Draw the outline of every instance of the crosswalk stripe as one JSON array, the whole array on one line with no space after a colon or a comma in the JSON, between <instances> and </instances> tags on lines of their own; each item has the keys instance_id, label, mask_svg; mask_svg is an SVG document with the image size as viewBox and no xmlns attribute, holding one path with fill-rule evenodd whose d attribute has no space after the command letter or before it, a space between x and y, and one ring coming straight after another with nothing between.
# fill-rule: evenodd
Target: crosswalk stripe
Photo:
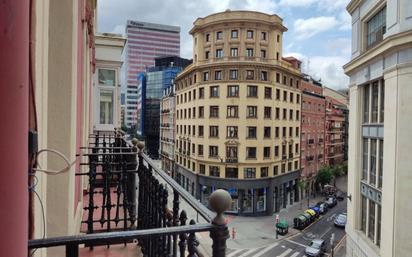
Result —
<instances>
[{"instance_id":1,"label":"crosswalk stripe","mask_svg":"<svg viewBox=\"0 0 412 257\"><path fill-rule=\"evenodd\" d=\"M233 252L227 255L227 257L233 257L237 254L243 251L245 249L239 249L237 250L236 250Z\"/></svg>"},{"instance_id":2,"label":"crosswalk stripe","mask_svg":"<svg viewBox=\"0 0 412 257\"><path fill-rule=\"evenodd\" d=\"M292 253L292 249L288 249L280 255L277 256L279 257L283 257L287 256L291 251Z\"/></svg>"},{"instance_id":3,"label":"crosswalk stripe","mask_svg":"<svg viewBox=\"0 0 412 257\"><path fill-rule=\"evenodd\" d=\"M252 256L250 257L259 257L261 256L272 249L273 248L278 245L278 243L274 243L274 244L267 247L263 249L263 250Z\"/></svg>"},{"instance_id":4,"label":"crosswalk stripe","mask_svg":"<svg viewBox=\"0 0 412 257\"><path fill-rule=\"evenodd\" d=\"M299 254L299 252L296 252L289 257L297 257Z\"/></svg>"},{"instance_id":5,"label":"crosswalk stripe","mask_svg":"<svg viewBox=\"0 0 412 257\"><path fill-rule=\"evenodd\" d=\"M260 249L258 249L254 248L256 249L251 249L239 256L237 257L245 257L254 252L258 250Z\"/></svg>"}]
</instances>

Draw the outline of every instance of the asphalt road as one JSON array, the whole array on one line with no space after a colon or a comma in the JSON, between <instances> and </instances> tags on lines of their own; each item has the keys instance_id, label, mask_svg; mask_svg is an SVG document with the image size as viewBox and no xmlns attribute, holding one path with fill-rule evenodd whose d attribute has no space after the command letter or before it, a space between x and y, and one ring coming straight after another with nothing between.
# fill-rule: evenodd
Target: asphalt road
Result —
<instances>
[{"instance_id":1,"label":"asphalt road","mask_svg":"<svg viewBox=\"0 0 412 257\"><path fill-rule=\"evenodd\" d=\"M319 238L324 239L327 246L327 253L323 256L330 256L331 249L330 240L332 233L336 234L334 244L336 251L336 247L341 241L345 235L345 231L344 228L339 228L334 226L334 220L337 215L343 212L346 212L346 200L342 201L338 201L337 205L328 211L326 215L322 216L315 222L298 234L294 236L262 247L249 249L240 249L234 250L228 249L226 257L300 257L305 256L305 248L312 239Z\"/></svg>"}]
</instances>

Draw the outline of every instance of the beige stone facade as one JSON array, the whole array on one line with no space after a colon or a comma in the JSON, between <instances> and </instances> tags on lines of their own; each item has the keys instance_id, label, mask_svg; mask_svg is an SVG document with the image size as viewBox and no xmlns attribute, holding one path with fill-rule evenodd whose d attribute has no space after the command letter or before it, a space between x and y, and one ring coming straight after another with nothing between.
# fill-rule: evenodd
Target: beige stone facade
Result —
<instances>
[{"instance_id":1,"label":"beige stone facade","mask_svg":"<svg viewBox=\"0 0 412 257\"><path fill-rule=\"evenodd\" d=\"M300 83L301 79L300 62L295 59L282 59L282 34L286 29L278 16L246 11L228 11L197 19L191 32L194 43L194 62L176 78L176 134L175 155L177 179L186 189L205 203L209 194L217 188L228 189L234 199L231 211L241 214L269 214L298 200L297 192L300 164L300 132L301 98Z\"/></svg>"},{"instance_id":2,"label":"beige stone facade","mask_svg":"<svg viewBox=\"0 0 412 257\"><path fill-rule=\"evenodd\" d=\"M391 1L360 1L352 0L347 8L352 17L353 30L352 37L352 60L343 67L350 78L350 113L349 132L348 193L351 197L348 202L347 245L347 256L366 257L380 256L385 257L397 257L410 256L412 251L410 240L412 233L412 222L411 218L412 206L410 201L412 174L410 170L412 163L409 154L412 148L411 132L412 102L412 5L409 0Z\"/></svg>"}]
</instances>

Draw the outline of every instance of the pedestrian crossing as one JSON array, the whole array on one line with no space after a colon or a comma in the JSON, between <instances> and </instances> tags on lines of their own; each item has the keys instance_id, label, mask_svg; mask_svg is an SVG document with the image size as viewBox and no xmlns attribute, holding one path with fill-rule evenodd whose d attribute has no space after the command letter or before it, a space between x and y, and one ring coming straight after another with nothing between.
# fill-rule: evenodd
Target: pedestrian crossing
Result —
<instances>
[{"instance_id":1,"label":"pedestrian crossing","mask_svg":"<svg viewBox=\"0 0 412 257\"><path fill-rule=\"evenodd\" d=\"M306 257L302 251L294 250L290 248L286 247L282 245L282 247L275 247L279 245L280 244L279 243L275 243L264 247L248 249L228 249L226 253L226 257Z\"/></svg>"}]
</instances>

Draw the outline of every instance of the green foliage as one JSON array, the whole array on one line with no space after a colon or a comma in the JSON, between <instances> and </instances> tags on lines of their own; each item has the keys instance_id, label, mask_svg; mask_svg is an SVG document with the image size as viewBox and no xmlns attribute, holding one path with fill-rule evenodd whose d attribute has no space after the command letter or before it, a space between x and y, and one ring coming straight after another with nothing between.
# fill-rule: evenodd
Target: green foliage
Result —
<instances>
[{"instance_id":1,"label":"green foliage","mask_svg":"<svg viewBox=\"0 0 412 257\"><path fill-rule=\"evenodd\" d=\"M316 181L322 185L322 187L327 184L329 184L334 176L333 172L331 167L327 166L324 166L319 170L317 175L316 177Z\"/></svg>"}]
</instances>

